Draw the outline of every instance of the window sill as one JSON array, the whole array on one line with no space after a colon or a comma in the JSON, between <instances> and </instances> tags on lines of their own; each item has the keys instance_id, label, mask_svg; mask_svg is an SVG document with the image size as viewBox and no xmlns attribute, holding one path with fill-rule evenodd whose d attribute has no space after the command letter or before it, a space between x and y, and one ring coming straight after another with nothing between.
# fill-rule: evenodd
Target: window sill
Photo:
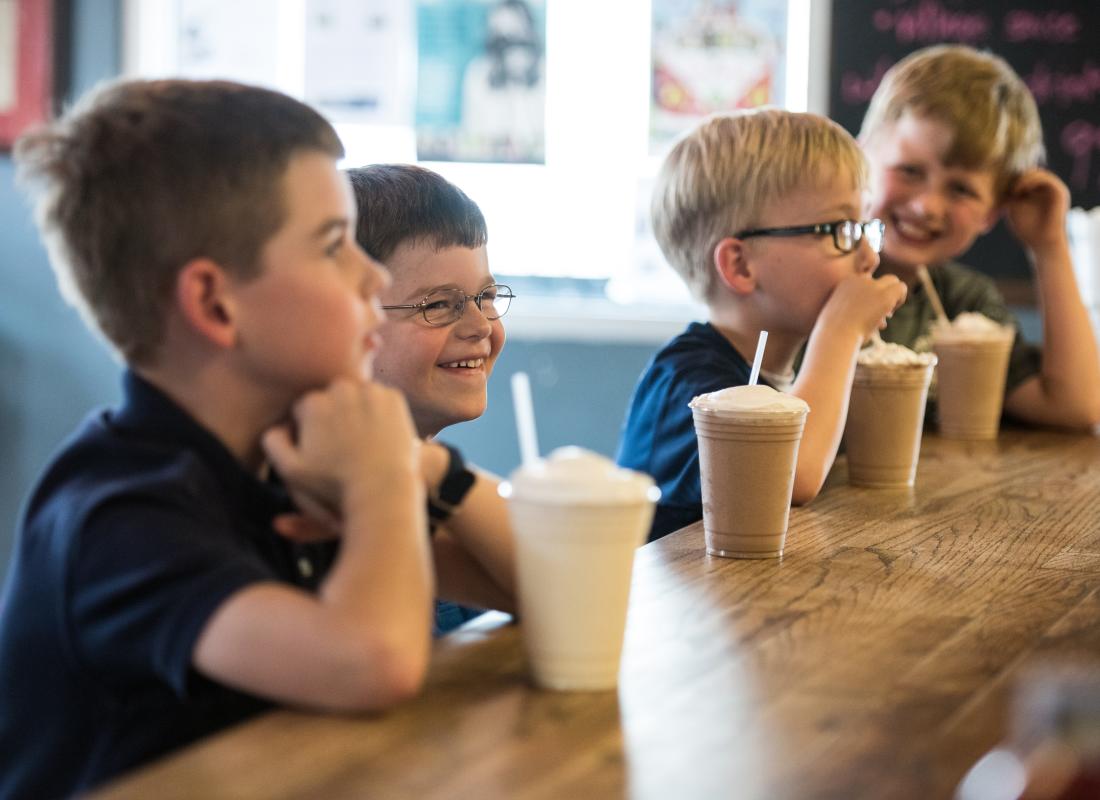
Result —
<instances>
[{"instance_id":1,"label":"window sill","mask_svg":"<svg viewBox=\"0 0 1100 800\"><path fill-rule=\"evenodd\" d=\"M508 338L527 341L567 341L581 343L661 344L682 332L690 321L707 319L706 309L703 305L634 303L626 305L602 298L532 296L523 294L523 311L517 307L504 319Z\"/></svg>"}]
</instances>

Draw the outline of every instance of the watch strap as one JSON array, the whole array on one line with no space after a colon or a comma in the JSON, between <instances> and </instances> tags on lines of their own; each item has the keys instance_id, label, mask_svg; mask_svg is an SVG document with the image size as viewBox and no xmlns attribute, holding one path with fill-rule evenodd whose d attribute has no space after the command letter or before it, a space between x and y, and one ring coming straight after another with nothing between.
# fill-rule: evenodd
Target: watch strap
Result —
<instances>
[{"instance_id":1,"label":"watch strap","mask_svg":"<svg viewBox=\"0 0 1100 800\"><path fill-rule=\"evenodd\" d=\"M428 505L429 516L434 520L445 521L454 514L476 481L476 474L468 469L459 450L452 446L439 442L448 451L449 457L447 469L438 487L429 498Z\"/></svg>"}]
</instances>

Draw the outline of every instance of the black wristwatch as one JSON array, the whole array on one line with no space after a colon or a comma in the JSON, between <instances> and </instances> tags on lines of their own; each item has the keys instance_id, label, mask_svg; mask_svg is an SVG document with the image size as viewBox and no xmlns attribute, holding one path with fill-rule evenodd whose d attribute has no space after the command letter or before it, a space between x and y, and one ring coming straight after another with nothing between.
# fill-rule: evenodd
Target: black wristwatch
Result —
<instances>
[{"instance_id":1,"label":"black wristwatch","mask_svg":"<svg viewBox=\"0 0 1100 800\"><path fill-rule=\"evenodd\" d=\"M448 467L435 493L430 496L428 502L428 511L431 519L440 522L445 521L452 516L476 481L476 474L467 468L460 452L455 447L439 442L449 453Z\"/></svg>"}]
</instances>

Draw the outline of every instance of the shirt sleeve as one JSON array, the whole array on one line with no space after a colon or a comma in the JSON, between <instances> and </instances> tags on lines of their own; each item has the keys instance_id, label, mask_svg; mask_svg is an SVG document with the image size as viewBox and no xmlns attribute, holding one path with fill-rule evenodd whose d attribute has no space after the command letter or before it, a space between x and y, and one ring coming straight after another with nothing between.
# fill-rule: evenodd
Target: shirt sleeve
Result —
<instances>
[{"instance_id":1,"label":"shirt sleeve","mask_svg":"<svg viewBox=\"0 0 1100 800\"><path fill-rule=\"evenodd\" d=\"M963 267L956 267L952 272L953 279L948 282L943 300L949 316L953 318L961 312L978 312L1000 323L1013 325L1017 330L1009 360L1006 382L1006 394L1041 370L1041 348L1025 341L1019 329L1018 322L1007 306L995 283L986 276Z\"/></svg>"},{"instance_id":2,"label":"shirt sleeve","mask_svg":"<svg viewBox=\"0 0 1100 800\"><path fill-rule=\"evenodd\" d=\"M269 566L225 525L155 501L115 500L93 512L82 529L81 543L72 556L68 595L69 621L76 657L105 685L130 687L165 683L180 697L188 696L194 645L211 616L231 594L255 582L278 580Z\"/></svg>"}]
</instances>

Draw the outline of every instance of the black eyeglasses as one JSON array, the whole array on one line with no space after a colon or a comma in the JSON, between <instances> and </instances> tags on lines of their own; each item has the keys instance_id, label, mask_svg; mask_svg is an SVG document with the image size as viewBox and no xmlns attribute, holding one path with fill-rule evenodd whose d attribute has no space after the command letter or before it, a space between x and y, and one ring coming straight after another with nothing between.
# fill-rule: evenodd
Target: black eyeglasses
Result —
<instances>
[{"instance_id":1,"label":"black eyeglasses","mask_svg":"<svg viewBox=\"0 0 1100 800\"><path fill-rule=\"evenodd\" d=\"M866 238L874 253L880 253L882 249L885 229L885 223L878 219L862 222L850 219L831 222L799 226L750 229L734 234L735 238L746 238L758 236L788 237L803 235L832 235L835 246L841 253L850 253L857 248L861 240Z\"/></svg>"},{"instance_id":2,"label":"black eyeglasses","mask_svg":"<svg viewBox=\"0 0 1100 800\"><path fill-rule=\"evenodd\" d=\"M500 318L508 311L511 301L515 296L507 285L491 284L475 295L467 295L460 289L440 289L432 292L417 304L383 305L383 310L415 309L420 311L425 321L432 326L445 326L458 321L464 314L468 301L472 300L486 319L492 321Z\"/></svg>"}]
</instances>

